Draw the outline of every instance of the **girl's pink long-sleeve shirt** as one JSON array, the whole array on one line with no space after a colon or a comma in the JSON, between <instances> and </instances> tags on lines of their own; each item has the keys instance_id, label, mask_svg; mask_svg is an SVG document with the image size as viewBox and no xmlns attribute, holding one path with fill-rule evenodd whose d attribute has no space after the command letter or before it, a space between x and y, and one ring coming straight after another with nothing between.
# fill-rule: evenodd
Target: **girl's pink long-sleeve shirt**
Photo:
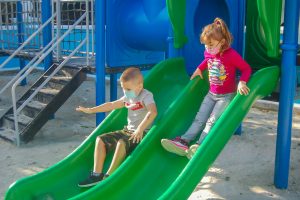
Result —
<instances>
[{"instance_id":1,"label":"girl's pink long-sleeve shirt","mask_svg":"<svg viewBox=\"0 0 300 200\"><path fill-rule=\"evenodd\" d=\"M209 54L206 50L204 53L205 60L197 67L202 71L208 68L209 75L210 91L215 94L225 94L232 93L236 92L237 87L236 84L236 71L237 69L241 71L240 81L248 82L251 75L251 68L247 62L243 60L243 58L232 48L228 48L230 49L225 50L222 55L220 53L215 55Z\"/></svg>"}]
</instances>

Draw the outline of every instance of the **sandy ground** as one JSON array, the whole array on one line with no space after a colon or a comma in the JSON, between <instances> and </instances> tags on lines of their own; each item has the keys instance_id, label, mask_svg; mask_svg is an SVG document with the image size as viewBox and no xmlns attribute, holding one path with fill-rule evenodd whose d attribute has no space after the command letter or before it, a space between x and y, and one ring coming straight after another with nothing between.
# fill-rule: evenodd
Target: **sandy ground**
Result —
<instances>
[{"instance_id":1,"label":"sandy ground","mask_svg":"<svg viewBox=\"0 0 300 200\"><path fill-rule=\"evenodd\" d=\"M233 136L231 140L196 189L189 199L214 200L224 199L233 200L245 199L247 200L284 199L293 200L300 199L300 116L294 116L293 135L292 141L289 186L289 190L279 190L274 187L273 181L277 117L277 112L259 110L253 107L244 122L242 136ZM33 141L19 148L0 139L0 198L3 199L5 192L11 183L22 177L34 174L56 163L74 150L94 128L95 124L95 119L93 115L87 115L73 111L77 105L94 105L95 94L94 93L94 83L91 79L85 82L59 110L56 114L55 119L49 121L39 132ZM5 110L9 102L10 94L6 93L1 99L0 104L0 116ZM0 86L10 76L0 76ZM32 78L38 77L38 73L35 73Z\"/></svg>"}]
</instances>

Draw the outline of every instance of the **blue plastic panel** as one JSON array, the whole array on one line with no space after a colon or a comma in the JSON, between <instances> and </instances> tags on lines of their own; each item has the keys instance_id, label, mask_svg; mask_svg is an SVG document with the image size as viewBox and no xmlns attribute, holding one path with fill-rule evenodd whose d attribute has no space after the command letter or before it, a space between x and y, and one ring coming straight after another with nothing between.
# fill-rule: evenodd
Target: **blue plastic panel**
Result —
<instances>
[{"instance_id":1,"label":"blue plastic panel","mask_svg":"<svg viewBox=\"0 0 300 200\"><path fill-rule=\"evenodd\" d=\"M165 52L167 49L167 43L169 20L165 1L159 0L138 0L134 1L130 0L109 0L107 3L106 24L107 22L106 33L107 41L106 45L107 57L107 65L110 67L126 66L131 65L150 64L157 63L165 58Z\"/></svg>"},{"instance_id":2,"label":"blue plastic panel","mask_svg":"<svg viewBox=\"0 0 300 200\"><path fill-rule=\"evenodd\" d=\"M234 43L233 41L232 47L238 51L243 56L243 49L244 27L244 22L245 0L191 0L187 2L186 30L187 35L189 40L185 46L183 51L183 55L185 58L188 72L192 73L198 65L203 59L204 46L200 44L199 37L201 33L204 26L213 22L216 17L222 18L227 24L234 38Z\"/></svg>"}]
</instances>

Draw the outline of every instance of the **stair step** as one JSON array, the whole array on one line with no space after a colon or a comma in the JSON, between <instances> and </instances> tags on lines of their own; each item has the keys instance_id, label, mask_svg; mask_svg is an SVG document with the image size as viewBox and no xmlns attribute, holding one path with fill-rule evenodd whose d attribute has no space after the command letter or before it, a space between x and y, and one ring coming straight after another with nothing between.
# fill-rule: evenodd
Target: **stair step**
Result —
<instances>
[{"instance_id":1,"label":"stair step","mask_svg":"<svg viewBox=\"0 0 300 200\"><path fill-rule=\"evenodd\" d=\"M46 94L57 95L55 94L59 93L59 90L51 88L42 88L39 92Z\"/></svg>"},{"instance_id":2,"label":"stair step","mask_svg":"<svg viewBox=\"0 0 300 200\"><path fill-rule=\"evenodd\" d=\"M57 74L60 75L68 77L72 77L77 71L77 70L65 67L66 68L61 68L63 69L59 70Z\"/></svg>"},{"instance_id":3,"label":"stair step","mask_svg":"<svg viewBox=\"0 0 300 200\"><path fill-rule=\"evenodd\" d=\"M1 128L0 129L0 137L1 137L6 140L8 140L12 142L15 142L16 141L15 132L15 131L11 129Z\"/></svg>"},{"instance_id":4,"label":"stair step","mask_svg":"<svg viewBox=\"0 0 300 200\"><path fill-rule=\"evenodd\" d=\"M25 115L29 117L34 118L39 114L39 112L45 108L47 104L41 103L43 102L35 101L31 101L21 110L21 114Z\"/></svg>"},{"instance_id":5,"label":"stair step","mask_svg":"<svg viewBox=\"0 0 300 200\"><path fill-rule=\"evenodd\" d=\"M51 88L42 88L37 94L34 98L35 101L39 101L45 104L48 104L52 100L55 95L59 93L59 90Z\"/></svg>"},{"instance_id":6,"label":"stair step","mask_svg":"<svg viewBox=\"0 0 300 200\"><path fill-rule=\"evenodd\" d=\"M67 82L72 79L72 76L58 76L56 75L52 77L51 80L54 81L63 81ZM50 76L44 76L44 78L48 78Z\"/></svg>"},{"instance_id":7,"label":"stair step","mask_svg":"<svg viewBox=\"0 0 300 200\"><path fill-rule=\"evenodd\" d=\"M33 119L25 115L19 114L18 121L20 123L24 125L26 125L30 123ZM8 114L10 115L6 115L5 117L13 121L14 121L14 118L13 114Z\"/></svg>"},{"instance_id":8,"label":"stair step","mask_svg":"<svg viewBox=\"0 0 300 200\"><path fill-rule=\"evenodd\" d=\"M13 114L7 114L9 115L5 115L3 119L3 127L15 130L14 118ZM18 122L19 126L19 129L20 131L24 129L33 119L25 115L21 114L19 114Z\"/></svg>"},{"instance_id":9,"label":"stair step","mask_svg":"<svg viewBox=\"0 0 300 200\"><path fill-rule=\"evenodd\" d=\"M42 109L47 105L39 101L31 101L26 105L32 108L39 109L40 110Z\"/></svg>"},{"instance_id":10,"label":"stair step","mask_svg":"<svg viewBox=\"0 0 300 200\"><path fill-rule=\"evenodd\" d=\"M46 87L48 87L54 89L60 90L64 88L67 83L68 82L62 82L64 83L58 82L54 82L50 80L46 85Z\"/></svg>"}]
</instances>

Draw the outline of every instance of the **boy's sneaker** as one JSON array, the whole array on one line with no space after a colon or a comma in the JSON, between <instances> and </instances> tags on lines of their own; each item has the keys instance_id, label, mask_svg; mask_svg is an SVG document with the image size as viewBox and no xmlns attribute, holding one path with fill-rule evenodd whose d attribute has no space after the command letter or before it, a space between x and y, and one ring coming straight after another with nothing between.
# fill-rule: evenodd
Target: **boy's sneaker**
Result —
<instances>
[{"instance_id":1,"label":"boy's sneaker","mask_svg":"<svg viewBox=\"0 0 300 200\"><path fill-rule=\"evenodd\" d=\"M167 139L163 139L162 138L161 143L163 147L163 148L172 153L174 153L181 156L185 156L187 155L188 147L188 143L184 140L179 137L175 137L177 138L171 140Z\"/></svg>"},{"instance_id":2,"label":"boy's sneaker","mask_svg":"<svg viewBox=\"0 0 300 200\"><path fill-rule=\"evenodd\" d=\"M188 150L188 151L187 155L186 155L188 159L191 159L196 152L199 146L199 144L195 144L191 146L190 147Z\"/></svg>"},{"instance_id":3,"label":"boy's sneaker","mask_svg":"<svg viewBox=\"0 0 300 200\"><path fill-rule=\"evenodd\" d=\"M89 187L93 186L97 184L101 181L103 180L104 176L104 174L102 173L99 175L97 176L93 174L95 173L91 172L90 176L85 180L83 181L78 184L79 187Z\"/></svg>"}]
</instances>

